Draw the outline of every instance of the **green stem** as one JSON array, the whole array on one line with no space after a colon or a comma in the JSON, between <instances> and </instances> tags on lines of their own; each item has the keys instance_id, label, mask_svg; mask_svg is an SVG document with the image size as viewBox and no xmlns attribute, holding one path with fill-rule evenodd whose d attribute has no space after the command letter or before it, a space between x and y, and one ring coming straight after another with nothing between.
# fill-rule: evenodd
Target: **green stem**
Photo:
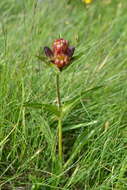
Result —
<instances>
[{"instance_id":1,"label":"green stem","mask_svg":"<svg viewBox=\"0 0 127 190\"><path fill-rule=\"evenodd\" d=\"M57 91L57 95L58 101L59 111L61 111L61 101L60 92L60 88L59 83L60 85L59 78L59 74L57 74L56 77L56 83Z\"/></svg>"},{"instance_id":2,"label":"green stem","mask_svg":"<svg viewBox=\"0 0 127 190\"><path fill-rule=\"evenodd\" d=\"M58 121L58 144L59 158L61 165L63 160L62 143L62 118L61 117L62 107L60 93L60 88L59 84L60 84L59 78L59 74L57 74L56 77L56 88L57 92L58 106L60 114Z\"/></svg>"},{"instance_id":3,"label":"green stem","mask_svg":"<svg viewBox=\"0 0 127 190\"><path fill-rule=\"evenodd\" d=\"M62 151L62 123L60 118L58 121L58 130L59 144L58 143L59 151L59 158L61 165L63 160Z\"/></svg>"}]
</instances>

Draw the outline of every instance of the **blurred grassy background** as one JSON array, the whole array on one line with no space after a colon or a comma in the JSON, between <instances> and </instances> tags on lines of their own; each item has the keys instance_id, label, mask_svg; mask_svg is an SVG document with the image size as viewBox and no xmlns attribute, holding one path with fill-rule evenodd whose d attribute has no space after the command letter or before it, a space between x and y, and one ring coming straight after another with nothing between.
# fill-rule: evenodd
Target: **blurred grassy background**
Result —
<instances>
[{"instance_id":1,"label":"blurred grassy background","mask_svg":"<svg viewBox=\"0 0 127 190\"><path fill-rule=\"evenodd\" d=\"M127 122L127 79L126 81L127 63L127 2L124 0L97 0L88 6L78 0L1 0L0 3L0 186L1 190L17 190L21 189L42 190L58 189L71 190L127 190L127 130L126 126ZM69 43L77 48L75 53L79 58L62 73L61 78L61 91L63 100L71 101L78 98L78 103L64 121L63 126L65 128L73 127L81 124L82 127L64 132L64 156L67 167L63 173L59 173L57 166L57 155L55 155L56 143L56 123L52 121L52 115L43 109L24 108L24 103L28 101L47 103L56 101L55 84L55 76L51 69L47 68L44 64L37 60L36 55L41 47L47 46L51 46L53 40L59 37L60 35L71 42Z\"/></svg>"}]
</instances>

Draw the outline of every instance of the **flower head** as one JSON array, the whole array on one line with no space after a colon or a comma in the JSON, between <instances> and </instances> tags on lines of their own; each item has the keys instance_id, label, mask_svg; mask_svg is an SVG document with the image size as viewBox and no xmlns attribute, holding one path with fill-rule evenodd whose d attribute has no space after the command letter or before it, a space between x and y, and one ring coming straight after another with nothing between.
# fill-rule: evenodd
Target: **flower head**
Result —
<instances>
[{"instance_id":1,"label":"flower head","mask_svg":"<svg viewBox=\"0 0 127 190\"><path fill-rule=\"evenodd\" d=\"M84 3L88 4L92 3L93 0L83 0Z\"/></svg>"},{"instance_id":2,"label":"flower head","mask_svg":"<svg viewBox=\"0 0 127 190\"><path fill-rule=\"evenodd\" d=\"M71 61L72 57L74 53L75 47L71 47L70 48L69 43L68 41L63 39L64 38L59 38L61 39L56 39L53 43L52 50L48 47L44 47L44 51L46 56L49 58L50 62L51 62L56 65L59 70L61 71L64 67L69 65Z\"/></svg>"},{"instance_id":3,"label":"flower head","mask_svg":"<svg viewBox=\"0 0 127 190\"><path fill-rule=\"evenodd\" d=\"M57 54L65 53L69 45L69 42L68 41L61 38L62 39L58 39L54 41L53 46L53 50L54 54L58 55Z\"/></svg>"}]
</instances>

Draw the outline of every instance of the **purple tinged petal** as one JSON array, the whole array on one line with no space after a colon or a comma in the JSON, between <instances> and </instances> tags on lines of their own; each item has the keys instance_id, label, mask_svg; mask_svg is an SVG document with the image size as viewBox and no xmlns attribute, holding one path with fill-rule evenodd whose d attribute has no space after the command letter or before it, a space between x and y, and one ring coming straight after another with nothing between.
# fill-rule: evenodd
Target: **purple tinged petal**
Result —
<instances>
[{"instance_id":1,"label":"purple tinged petal","mask_svg":"<svg viewBox=\"0 0 127 190\"><path fill-rule=\"evenodd\" d=\"M48 47L44 47L44 51L46 56L51 58L52 56L53 58L53 53L51 49Z\"/></svg>"},{"instance_id":2,"label":"purple tinged petal","mask_svg":"<svg viewBox=\"0 0 127 190\"><path fill-rule=\"evenodd\" d=\"M75 49L75 47L69 47L67 50L66 54L70 57L72 57L74 53Z\"/></svg>"}]
</instances>

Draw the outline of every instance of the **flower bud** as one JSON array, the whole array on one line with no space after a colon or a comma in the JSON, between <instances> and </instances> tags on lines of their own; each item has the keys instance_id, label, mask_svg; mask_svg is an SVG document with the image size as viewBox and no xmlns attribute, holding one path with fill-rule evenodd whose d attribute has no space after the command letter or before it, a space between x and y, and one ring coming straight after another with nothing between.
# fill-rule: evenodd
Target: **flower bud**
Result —
<instances>
[{"instance_id":1,"label":"flower bud","mask_svg":"<svg viewBox=\"0 0 127 190\"><path fill-rule=\"evenodd\" d=\"M74 53L75 49L75 47L68 47L66 51L66 54L70 57L72 57Z\"/></svg>"},{"instance_id":2,"label":"flower bud","mask_svg":"<svg viewBox=\"0 0 127 190\"><path fill-rule=\"evenodd\" d=\"M51 49L48 47L44 47L44 51L46 56L51 58L52 56L53 58L53 53Z\"/></svg>"},{"instance_id":3,"label":"flower bud","mask_svg":"<svg viewBox=\"0 0 127 190\"><path fill-rule=\"evenodd\" d=\"M69 45L69 42L68 41L61 38L62 39L58 39L54 41L53 46L53 51L55 55L62 53L65 53Z\"/></svg>"}]
</instances>

